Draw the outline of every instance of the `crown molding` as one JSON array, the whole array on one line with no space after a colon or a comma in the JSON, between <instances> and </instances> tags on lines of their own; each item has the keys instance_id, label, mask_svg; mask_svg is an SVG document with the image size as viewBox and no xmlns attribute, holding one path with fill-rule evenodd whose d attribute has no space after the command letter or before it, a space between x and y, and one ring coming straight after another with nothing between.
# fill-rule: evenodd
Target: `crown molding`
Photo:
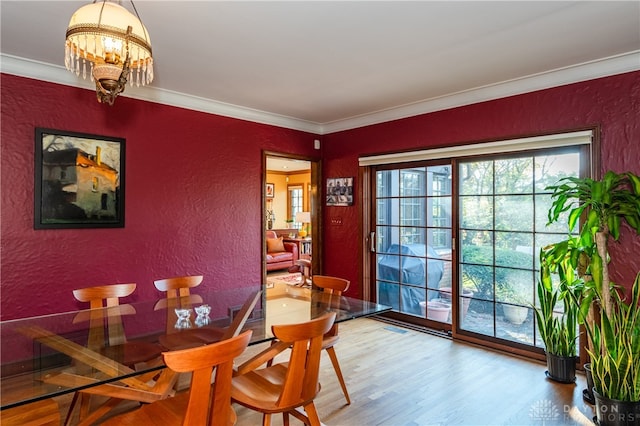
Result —
<instances>
[{"instance_id":1,"label":"crown molding","mask_svg":"<svg viewBox=\"0 0 640 426\"><path fill-rule=\"evenodd\" d=\"M320 135L321 128L320 124L285 116L208 99L196 96L176 92L151 86L138 87L128 85L125 92L119 96L184 108L197 111L264 124L307 132ZM61 66L0 53L0 68L1 72L94 91L94 84L89 80L80 79Z\"/></svg>"},{"instance_id":2,"label":"crown molding","mask_svg":"<svg viewBox=\"0 0 640 426\"><path fill-rule=\"evenodd\" d=\"M185 94L154 87L127 87L127 92L121 96L178 107L269 125L307 132L320 135L333 133L462 106L594 79L628 72L640 70L640 49L631 52L524 77L396 107L328 123L317 123ZM0 53L0 71L6 73L94 91L90 82L76 78L63 67L19 57Z\"/></svg>"},{"instance_id":3,"label":"crown molding","mask_svg":"<svg viewBox=\"0 0 640 426\"><path fill-rule=\"evenodd\" d=\"M366 114L322 125L322 134L328 134L429 113L531 92L623 73L640 70L640 49L631 52L541 73L481 87L405 105Z\"/></svg>"}]
</instances>

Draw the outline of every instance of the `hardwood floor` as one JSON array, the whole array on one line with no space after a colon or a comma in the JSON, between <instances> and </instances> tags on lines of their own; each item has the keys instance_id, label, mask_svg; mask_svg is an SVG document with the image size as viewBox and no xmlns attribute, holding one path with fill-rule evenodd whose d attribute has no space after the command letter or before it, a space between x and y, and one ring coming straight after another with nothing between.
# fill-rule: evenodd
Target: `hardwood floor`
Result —
<instances>
[{"instance_id":1,"label":"hardwood floor","mask_svg":"<svg viewBox=\"0 0 640 426\"><path fill-rule=\"evenodd\" d=\"M322 389L315 402L322 422L327 425L343 426L380 425L390 426L441 425L571 425L592 424L593 408L582 400L582 391L585 386L585 376L579 373L576 384L558 384L545 378L546 366L542 363L531 361L425 333L403 328L373 319L364 318L340 324L341 341L335 346L352 401L347 407L327 354L322 355L321 376ZM239 426L252 426L261 424L261 415L236 405ZM250 347L238 362L265 347L260 345ZM273 425L282 425L282 416L273 416ZM59 400L64 419L66 404ZM292 418L291 425L302 424Z\"/></svg>"},{"instance_id":2,"label":"hardwood floor","mask_svg":"<svg viewBox=\"0 0 640 426\"><path fill-rule=\"evenodd\" d=\"M340 324L341 341L335 346L352 401L350 407L346 405L328 357L323 353L321 368L322 389L316 400L316 405L323 424L340 426L363 425L406 426L421 425L565 425L592 424L593 408L581 400L586 378L582 374L578 375L577 384L558 384L545 378L545 364L503 354L430 334L399 327L375 320L364 318ZM237 406L238 426L253 426L261 423L261 416ZM274 416L274 425L282 425L282 416Z\"/></svg>"}]
</instances>

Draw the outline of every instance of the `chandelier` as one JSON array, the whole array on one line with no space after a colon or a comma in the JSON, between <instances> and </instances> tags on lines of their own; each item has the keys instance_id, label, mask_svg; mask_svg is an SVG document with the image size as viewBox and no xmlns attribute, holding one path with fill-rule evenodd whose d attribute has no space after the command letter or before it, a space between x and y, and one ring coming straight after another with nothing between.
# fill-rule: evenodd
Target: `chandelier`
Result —
<instances>
[{"instance_id":1,"label":"chandelier","mask_svg":"<svg viewBox=\"0 0 640 426\"><path fill-rule=\"evenodd\" d=\"M97 100L101 103L113 104L117 96L124 91L127 81L138 86L151 83L153 79L153 62L150 38L147 31L140 18L132 0L131 2L135 16L119 4L105 0L94 0L94 3L81 7L72 15L66 33L65 56L65 65L68 70L86 79L88 72L96 85Z\"/></svg>"}]
</instances>

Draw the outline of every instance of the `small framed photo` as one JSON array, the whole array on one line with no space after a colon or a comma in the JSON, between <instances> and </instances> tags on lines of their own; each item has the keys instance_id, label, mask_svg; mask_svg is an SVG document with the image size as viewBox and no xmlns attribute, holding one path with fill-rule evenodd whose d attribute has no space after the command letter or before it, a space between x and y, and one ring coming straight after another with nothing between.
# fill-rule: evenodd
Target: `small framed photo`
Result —
<instances>
[{"instance_id":1,"label":"small framed photo","mask_svg":"<svg viewBox=\"0 0 640 426\"><path fill-rule=\"evenodd\" d=\"M353 177L348 177L346 178L333 178L327 179L326 198L326 206L351 206L353 203Z\"/></svg>"},{"instance_id":2,"label":"small framed photo","mask_svg":"<svg viewBox=\"0 0 640 426\"><path fill-rule=\"evenodd\" d=\"M266 183L265 194L266 198L274 198L275 188L275 184L273 183Z\"/></svg>"},{"instance_id":3,"label":"small framed photo","mask_svg":"<svg viewBox=\"0 0 640 426\"><path fill-rule=\"evenodd\" d=\"M125 139L41 128L35 128L35 176L34 229L65 228L111 228L124 227L124 189Z\"/></svg>"}]
</instances>

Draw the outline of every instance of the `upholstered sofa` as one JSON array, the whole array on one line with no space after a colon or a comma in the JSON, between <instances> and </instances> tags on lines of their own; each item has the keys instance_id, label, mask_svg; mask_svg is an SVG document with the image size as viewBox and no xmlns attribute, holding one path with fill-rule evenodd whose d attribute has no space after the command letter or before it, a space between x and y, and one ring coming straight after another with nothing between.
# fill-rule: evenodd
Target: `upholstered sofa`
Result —
<instances>
[{"instance_id":1,"label":"upholstered sofa","mask_svg":"<svg viewBox=\"0 0 640 426\"><path fill-rule=\"evenodd\" d=\"M299 257L298 248L297 244L283 241L283 238L277 236L276 232L272 231L266 231L266 244L267 248L266 255L266 270L270 271L282 269L287 269L294 266Z\"/></svg>"}]
</instances>

